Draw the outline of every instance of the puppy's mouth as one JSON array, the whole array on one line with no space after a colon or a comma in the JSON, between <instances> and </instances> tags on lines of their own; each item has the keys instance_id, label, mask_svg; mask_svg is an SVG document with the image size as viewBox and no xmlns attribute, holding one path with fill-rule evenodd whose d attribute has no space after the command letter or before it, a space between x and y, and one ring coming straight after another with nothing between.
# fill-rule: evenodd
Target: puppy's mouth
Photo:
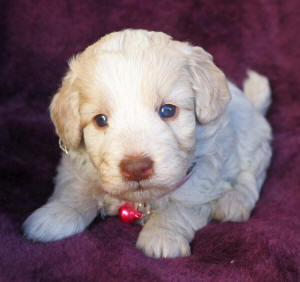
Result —
<instances>
[{"instance_id":1,"label":"puppy's mouth","mask_svg":"<svg viewBox=\"0 0 300 282\"><path fill-rule=\"evenodd\" d=\"M151 180L144 180L139 182L137 181L126 181L126 188L123 190L112 191L106 192L112 196L121 200L136 202L138 201L143 202L151 201L156 200L175 190L179 188L190 178L194 171L195 162L193 163L186 172L185 176L179 181L170 186L165 184L158 185L151 182Z\"/></svg>"}]
</instances>

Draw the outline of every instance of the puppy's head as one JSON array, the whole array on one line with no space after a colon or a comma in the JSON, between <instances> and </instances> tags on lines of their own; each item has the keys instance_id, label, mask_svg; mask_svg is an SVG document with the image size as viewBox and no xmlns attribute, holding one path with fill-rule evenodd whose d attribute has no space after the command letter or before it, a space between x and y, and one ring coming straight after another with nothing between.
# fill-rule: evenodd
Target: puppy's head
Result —
<instances>
[{"instance_id":1,"label":"puppy's head","mask_svg":"<svg viewBox=\"0 0 300 282\"><path fill-rule=\"evenodd\" d=\"M201 48L177 41L162 33L139 30L128 30L107 35L70 61L70 68L50 106L51 116L56 128L57 133L65 145L71 150L76 150L82 143L98 173L104 190L114 196L124 200L135 201L149 201L173 190L184 178L192 163L195 144L195 135L196 119L202 124L206 124L222 115L230 97L224 75L214 64L210 55Z\"/></svg>"}]
</instances>

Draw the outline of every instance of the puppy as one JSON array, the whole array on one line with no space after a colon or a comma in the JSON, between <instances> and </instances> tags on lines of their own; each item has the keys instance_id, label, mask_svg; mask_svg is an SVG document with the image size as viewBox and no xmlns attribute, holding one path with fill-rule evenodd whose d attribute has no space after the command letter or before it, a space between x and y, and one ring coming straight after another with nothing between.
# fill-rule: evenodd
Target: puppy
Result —
<instances>
[{"instance_id":1,"label":"puppy","mask_svg":"<svg viewBox=\"0 0 300 282\"><path fill-rule=\"evenodd\" d=\"M134 215L144 224L137 241L137 247L150 257L171 257L186 256L190 254L190 243L196 231L207 224L211 218L222 221L247 221L258 198L271 157L271 129L264 116L270 103L271 97L268 80L251 71L244 85L244 93L228 81L221 70L214 64L211 56L201 48L185 43L176 41L164 33L141 30L125 30L107 35L70 60L69 70L50 105L51 116L64 151L55 181L55 191L46 204L34 212L24 223L24 233L29 238L43 242L61 239L83 231L94 219L99 212L103 215L116 215L121 207L132 206ZM122 212L128 213L125 207Z\"/></svg>"}]
</instances>

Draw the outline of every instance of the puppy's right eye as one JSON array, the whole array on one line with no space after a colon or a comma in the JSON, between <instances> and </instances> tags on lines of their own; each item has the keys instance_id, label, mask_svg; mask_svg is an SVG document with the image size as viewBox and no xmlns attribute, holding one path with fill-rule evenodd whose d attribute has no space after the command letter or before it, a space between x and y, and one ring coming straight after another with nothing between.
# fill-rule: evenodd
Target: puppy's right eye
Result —
<instances>
[{"instance_id":1,"label":"puppy's right eye","mask_svg":"<svg viewBox=\"0 0 300 282\"><path fill-rule=\"evenodd\" d=\"M108 120L107 116L103 114L98 114L100 115L95 116L94 120L95 120L96 125L100 127L104 127L108 125Z\"/></svg>"}]
</instances>

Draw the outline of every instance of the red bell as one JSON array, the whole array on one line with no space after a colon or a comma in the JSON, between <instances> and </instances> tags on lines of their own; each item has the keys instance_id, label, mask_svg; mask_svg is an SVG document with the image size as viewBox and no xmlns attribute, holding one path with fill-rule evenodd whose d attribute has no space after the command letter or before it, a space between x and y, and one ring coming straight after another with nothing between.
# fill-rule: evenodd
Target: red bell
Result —
<instances>
[{"instance_id":1,"label":"red bell","mask_svg":"<svg viewBox=\"0 0 300 282\"><path fill-rule=\"evenodd\" d=\"M135 222L139 219L143 218L143 214L138 211L137 210L134 206L128 203L124 203L119 209L119 217L121 221L127 224L130 224Z\"/></svg>"}]
</instances>

